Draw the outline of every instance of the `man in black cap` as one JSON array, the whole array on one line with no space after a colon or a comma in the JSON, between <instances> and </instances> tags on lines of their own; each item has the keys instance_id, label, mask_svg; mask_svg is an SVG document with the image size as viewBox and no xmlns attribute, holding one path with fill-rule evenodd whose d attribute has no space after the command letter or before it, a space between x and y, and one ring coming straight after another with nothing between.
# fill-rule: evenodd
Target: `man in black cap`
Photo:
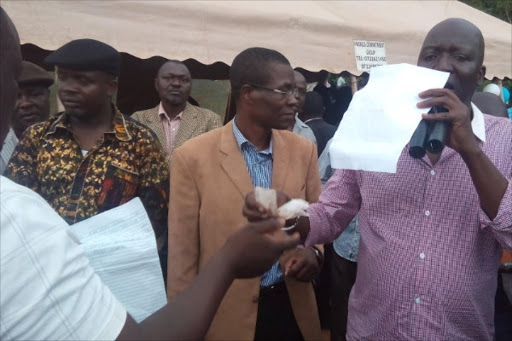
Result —
<instances>
[{"instance_id":1,"label":"man in black cap","mask_svg":"<svg viewBox=\"0 0 512 341\"><path fill-rule=\"evenodd\" d=\"M120 69L120 55L115 49L104 43L90 39L79 39L66 44L48 56L44 62L56 66L58 94L65 110L45 122L33 126L28 129L16 148L6 171L6 175L13 180L39 193L70 225L125 203L135 197L140 197L152 222L165 272L169 176L163 150L153 133L146 127L119 112L112 103L112 98L117 88L117 79Z\"/></svg>"},{"instance_id":2,"label":"man in black cap","mask_svg":"<svg viewBox=\"0 0 512 341\"><path fill-rule=\"evenodd\" d=\"M20 139L27 128L32 125L46 120L49 116L50 107L49 100L50 93L49 88L54 82L49 73L37 65L27 61L22 61L22 72L18 81L19 90L14 112L12 126L16 136Z\"/></svg>"}]
</instances>

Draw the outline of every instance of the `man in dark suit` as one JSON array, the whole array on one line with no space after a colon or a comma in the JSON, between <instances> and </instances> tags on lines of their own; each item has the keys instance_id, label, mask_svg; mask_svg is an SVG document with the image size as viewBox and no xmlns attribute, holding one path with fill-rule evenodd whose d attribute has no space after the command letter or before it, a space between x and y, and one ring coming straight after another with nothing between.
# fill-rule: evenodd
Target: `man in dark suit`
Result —
<instances>
[{"instance_id":1,"label":"man in dark suit","mask_svg":"<svg viewBox=\"0 0 512 341\"><path fill-rule=\"evenodd\" d=\"M318 155L320 155L324 149L327 143L333 136L336 130L335 126L331 125L324 121L323 117L325 109L322 97L318 92L307 92L305 101L304 108L301 114L298 117L312 129L317 141Z\"/></svg>"}]
</instances>

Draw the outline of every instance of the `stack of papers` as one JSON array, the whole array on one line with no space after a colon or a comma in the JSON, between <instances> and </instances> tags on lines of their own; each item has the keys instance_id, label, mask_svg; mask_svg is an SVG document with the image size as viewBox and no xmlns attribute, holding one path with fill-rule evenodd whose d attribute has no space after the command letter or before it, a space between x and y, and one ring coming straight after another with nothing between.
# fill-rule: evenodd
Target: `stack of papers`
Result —
<instances>
[{"instance_id":1,"label":"stack of papers","mask_svg":"<svg viewBox=\"0 0 512 341\"><path fill-rule=\"evenodd\" d=\"M361 90L356 92L334 136L329 150L332 168L362 170L395 173L399 156L421 120L421 115L428 112L430 108L418 109L415 104L424 100L419 98L418 94L423 91L435 88L443 88L448 80L449 73L406 64L396 64L373 68L368 84Z\"/></svg>"},{"instance_id":2,"label":"stack of papers","mask_svg":"<svg viewBox=\"0 0 512 341\"><path fill-rule=\"evenodd\" d=\"M91 265L104 283L124 306L135 321L140 322L164 306L167 302L162 272L160 266L155 237L151 223L143 205L139 198L135 198L125 204L70 226L72 231L86 250L86 254Z\"/></svg>"}]
</instances>

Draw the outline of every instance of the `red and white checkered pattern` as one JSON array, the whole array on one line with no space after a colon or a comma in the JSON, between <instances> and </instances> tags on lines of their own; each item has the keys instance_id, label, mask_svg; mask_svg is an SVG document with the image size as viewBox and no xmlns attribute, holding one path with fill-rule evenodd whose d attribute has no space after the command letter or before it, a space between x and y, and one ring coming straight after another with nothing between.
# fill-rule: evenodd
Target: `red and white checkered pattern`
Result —
<instances>
[{"instance_id":1,"label":"red and white checkered pattern","mask_svg":"<svg viewBox=\"0 0 512 341\"><path fill-rule=\"evenodd\" d=\"M408 156L408 145L401 153L396 174L346 170L338 170L330 179L318 203L311 205L309 210L311 229L306 244L326 243L335 239L359 211L361 240L357 278L350 297L347 339L412 340L458 340L463 339L492 340L494 333L494 300L497 282L497 273L502 247L512 250L512 189L510 183L512 176L512 121L485 116L486 142L480 142L481 147L488 157L509 181L509 186L502 200L497 217L491 222L480 207L479 199L466 166L458 153L445 147L438 162L433 166L428 157L418 160Z\"/></svg>"}]
</instances>

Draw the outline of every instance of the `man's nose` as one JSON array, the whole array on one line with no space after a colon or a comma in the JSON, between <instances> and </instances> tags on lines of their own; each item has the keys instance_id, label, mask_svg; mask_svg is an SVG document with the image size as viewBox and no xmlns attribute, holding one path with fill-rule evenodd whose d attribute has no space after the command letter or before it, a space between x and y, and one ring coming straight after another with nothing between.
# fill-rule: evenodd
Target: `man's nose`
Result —
<instances>
[{"instance_id":1,"label":"man's nose","mask_svg":"<svg viewBox=\"0 0 512 341\"><path fill-rule=\"evenodd\" d=\"M20 108L26 108L31 106L32 104L33 106L32 100L31 102L30 97L23 94L19 96L17 102L17 106Z\"/></svg>"},{"instance_id":2,"label":"man's nose","mask_svg":"<svg viewBox=\"0 0 512 341\"><path fill-rule=\"evenodd\" d=\"M288 105L297 107L298 105L298 95L295 95L295 94L291 96L288 96Z\"/></svg>"},{"instance_id":3,"label":"man's nose","mask_svg":"<svg viewBox=\"0 0 512 341\"><path fill-rule=\"evenodd\" d=\"M437 62L435 66L435 69L440 71L449 72L451 73L453 70L453 64L452 64L450 56L446 55L447 54L442 54L437 60Z\"/></svg>"},{"instance_id":4,"label":"man's nose","mask_svg":"<svg viewBox=\"0 0 512 341\"><path fill-rule=\"evenodd\" d=\"M58 92L71 93L76 93L78 90L75 82L68 80L65 81L59 80L57 84L58 90Z\"/></svg>"}]
</instances>

